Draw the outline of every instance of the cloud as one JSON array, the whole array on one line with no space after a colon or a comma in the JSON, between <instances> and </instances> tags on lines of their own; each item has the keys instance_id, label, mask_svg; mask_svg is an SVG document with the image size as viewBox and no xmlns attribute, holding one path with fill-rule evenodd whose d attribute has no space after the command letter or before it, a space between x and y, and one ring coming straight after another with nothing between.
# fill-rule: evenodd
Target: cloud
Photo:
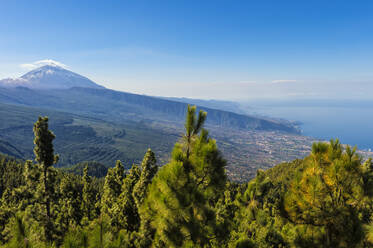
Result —
<instances>
[{"instance_id":1,"label":"cloud","mask_svg":"<svg viewBox=\"0 0 373 248\"><path fill-rule=\"evenodd\" d=\"M53 66L57 66L65 68L67 68L68 67L64 64L60 62L52 60L53 59L44 59L46 60L41 60L30 63L21 64L20 67L28 70L32 70L42 66L49 65Z\"/></svg>"},{"instance_id":2,"label":"cloud","mask_svg":"<svg viewBox=\"0 0 373 248\"><path fill-rule=\"evenodd\" d=\"M272 83L289 83L296 82L296 80L273 80Z\"/></svg>"}]
</instances>

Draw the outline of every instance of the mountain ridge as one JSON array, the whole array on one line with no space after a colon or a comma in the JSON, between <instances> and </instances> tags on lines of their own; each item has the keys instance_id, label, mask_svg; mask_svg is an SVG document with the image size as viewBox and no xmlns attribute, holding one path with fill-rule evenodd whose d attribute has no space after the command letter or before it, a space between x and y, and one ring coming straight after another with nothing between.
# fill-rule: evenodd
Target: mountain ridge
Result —
<instances>
[{"instance_id":1,"label":"mountain ridge","mask_svg":"<svg viewBox=\"0 0 373 248\"><path fill-rule=\"evenodd\" d=\"M91 117L96 116L102 118L108 118L118 122L128 119L138 118L151 120L179 122L183 120L185 116L185 111L188 104L185 103L172 101L155 97L123 92L107 89L86 88L76 87L68 89L50 89L36 90L23 87L9 88L0 88L0 102L35 107L41 107L79 114L85 114ZM298 129L290 124L258 118L252 116L239 114L227 111L197 106L198 108L208 113L207 124L221 127L242 129L247 130L266 130L281 131L289 133L299 133Z\"/></svg>"}]
</instances>

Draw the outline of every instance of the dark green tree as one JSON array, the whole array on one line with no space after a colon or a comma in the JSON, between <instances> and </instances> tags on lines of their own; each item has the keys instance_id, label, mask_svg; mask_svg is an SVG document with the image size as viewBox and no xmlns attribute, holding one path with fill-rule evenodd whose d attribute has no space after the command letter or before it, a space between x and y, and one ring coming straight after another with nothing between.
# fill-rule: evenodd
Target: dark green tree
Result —
<instances>
[{"instance_id":1,"label":"dark green tree","mask_svg":"<svg viewBox=\"0 0 373 248\"><path fill-rule=\"evenodd\" d=\"M146 195L148 186L151 182L154 176L158 170L158 166L156 165L156 161L155 154L149 148L145 155L141 165L141 174L139 180L134 187L133 192L133 196L135 200L137 207L140 207L144 200Z\"/></svg>"},{"instance_id":2,"label":"dark green tree","mask_svg":"<svg viewBox=\"0 0 373 248\"><path fill-rule=\"evenodd\" d=\"M92 179L88 174L88 172L89 168L87 164L84 168L82 180L83 180L82 201L81 207L82 211L83 217L86 217L88 221L90 221L96 216L95 209L96 192L92 184Z\"/></svg>"},{"instance_id":3,"label":"dark green tree","mask_svg":"<svg viewBox=\"0 0 373 248\"><path fill-rule=\"evenodd\" d=\"M149 247L151 243L154 233L150 225L150 220L143 216L139 215L139 209L142 205L147 195L148 187L158 170L158 166L156 165L156 161L155 154L149 148L145 155L141 165L141 172L140 177L133 189L133 197L135 201L137 209L137 213L139 216L140 224L139 230L136 234L135 243L135 247Z\"/></svg>"},{"instance_id":4,"label":"dark green tree","mask_svg":"<svg viewBox=\"0 0 373 248\"><path fill-rule=\"evenodd\" d=\"M108 172L105 178L105 181L103 189L103 193L101 201L101 212L104 213L110 213L111 210L113 205L117 200L122 191L122 187L124 175L124 168L121 162L118 160L114 168L109 168Z\"/></svg>"},{"instance_id":5,"label":"dark green tree","mask_svg":"<svg viewBox=\"0 0 373 248\"><path fill-rule=\"evenodd\" d=\"M119 219L118 219L121 209L119 208L120 202L119 204L119 199L122 192L123 183L124 175L124 168L121 162L118 160L114 168L110 168L105 178L105 184L104 182L103 192L101 200L101 214L103 219L108 223L111 228L111 231L117 233L119 228Z\"/></svg>"},{"instance_id":6,"label":"dark green tree","mask_svg":"<svg viewBox=\"0 0 373 248\"><path fill-rule=\"evenodd\" d=\"M81 194L82 190L80 180L75 175L71 175L65 174L60 182L59 193L58 211L55 222L58 223L58 227L59 231L63 234L67 232L70 227L74 227L79 226L83 215L81 207L82 202L82 198Z\"/></svg>"},{"instance_id":7,"label":"dark green tree","mask_svg":"<svg viewBox=\"0 0 373 248\"><path fill-rule=\"evenodd\" d=\"M16 215L15 215L13 219L12 228L12 234L11 232L12 237L10 241L9 242L7 247L12 248L28 248L32 247L29 240L27 236L28 236L26 228L24 222L20 216Z\"/></svg>"},{"instance_id":8,"label":"dark green tree","mask_svg":"<svg viewBox=\"0 0 373 248\"><path fill-rule=\"evenodd\" d=\"M117 204L116 210L118 211L115 218L117 223L114 221L112 221L112 225L116 227L115 231L117 232L121 229L123 229L127 232L130 233L137 230L139 226L140 222L138 211L135 200L133 196L133 191L134 187L139 180L140 176L140 170L138 166L134 164L125 178L123 182L122 191L118 199Z\"/></svg>"},{"instance_id":9,"label":"dark green tree","mask_svg":"<svg viewBox=\"0 0 373 248\"><path fill-rule=\"evenodd\" d=\"M54 154L53 141L56 138L52 131L49 130L48 123L48 117L39 117L33 128L35 139L34 137L34 142L35 146L34 149L35 159L40 166L41 170L40 184L38 189L39 193L39 203L44 206L41 215L43 222L44 232L46 241L50 242L53 241L53 222L51 212L51 204L55 194L53 184L53 173L51 168L58 160L58 156Z\"/></svg>"},{"instance_id":10,"label":"dark green tree","mask_svg":"<svg viewBox=\"0 0 373 248\"><path fill-rule=\"evenodd\" d=\"M201 111L196 118L196 107L188 107L185 126L186 132L181 141L175 145L172 155L171 162L160 169L149 188L149 193L143 205L140 210L141 216L151 221L151 226L155 232L154 241L156 245L170 247L180 247L185 246L202 247L206 245L211 245L211 240L216 239L215 231L216 225L216 217L212 207L212 202L216 198L223 192L226 182L225 169L224 171L225 162L217 148L215 140L209 138L206 130L203 129L203 125L206 118L206 113Z\"/></svg>"}]
</instances>

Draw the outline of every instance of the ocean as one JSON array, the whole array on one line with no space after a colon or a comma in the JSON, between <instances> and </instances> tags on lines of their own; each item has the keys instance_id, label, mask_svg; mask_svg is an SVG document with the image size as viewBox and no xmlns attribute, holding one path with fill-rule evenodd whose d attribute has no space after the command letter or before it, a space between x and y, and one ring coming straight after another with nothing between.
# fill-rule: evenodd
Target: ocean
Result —
<instances>
[{"instance_id":1,"label":"ocean","mask_svg":"<svg viewBox=\"0 0 373 248\"><path fill-rule=\"evenodd\" d=\"M328 140L332 138L339 138L341 143L353 145L357 145L359 149L369 150L373 150L373 101L349 101L313 100L299 101L258 101L249 103L251 113L272 117L280 118L298 122L303 134L309 136L324 140Z\"/></svg>"}]
</instances>

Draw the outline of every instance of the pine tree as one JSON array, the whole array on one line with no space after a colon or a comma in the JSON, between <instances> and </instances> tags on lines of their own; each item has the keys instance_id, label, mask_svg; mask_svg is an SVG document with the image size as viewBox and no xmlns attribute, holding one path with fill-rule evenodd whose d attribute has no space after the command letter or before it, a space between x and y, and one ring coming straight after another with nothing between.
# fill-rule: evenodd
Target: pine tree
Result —
<instances>
[{"instance_id":1,"label":"pine tree","mask_svg":"<svg viewBox=\"0 0 373 248\"><path fill-rule=\"evenodd\" d=\"M122 192L123 181L124 175L124 168L121 162L118 160L114 168L110 168L105 178L105 181L103 189L103 193L101 201L101 214L105 220L107 220L113 231L117 232L119 224L118 221L118 217L120 212L119 203L119 198Z\"/></svg>"},{"instance_id":2,"label":"pine tree","mask_svg":"<svg viewBox=\"0 0 373 248\"><path fill-rule=\"evenodd\" d=\"M81 185L79 179L72 175L64 174L62 179L59 185L59 197L58 212L57 216L56 221L59 225L59 231L63 234L67 232L70 227L74 227L79 225L83 215L81 209L82 200L81 193Z\"/></svg>"},{"instance_id":3,"label":"pine tree","mask_svg":"<svg viewBox=\"0 0 373 248\"><path fill-rule=\"evenodd\" d=\"M216 230L216 240L212 243L217 247L228 247L228 243L231 238L229 233L234 226L234 218L236 214L237 210L237 206L234 202L237 192L237 185L228 181L225 189L224 193L217 202L214 210L216 214L217 227Z\"/></svg>"},{"instance_id":4,"label":"pine tree","mask_svg":"<svg viewBox=\"0 0 373 248\"><path fill-rule=\"evenodd\" d=\"M101 215L92 222L90 226L93 229L88 233L89 241L88 239L89 247L92 248L99 248L110 247L108 244L112 237L110 226L107 222L107 216Z\"/></svg>"},{"instance_id":5,"label":"pine tree","mask_svg":"<svg viewBox=\"0 0 373 248\"><path fill-rule=\"evenodd\" d=\"M6 247L13 248L30 248L31 246L29 239L28 239L25 225L21 217L17 215L15 215L13 219L12 228L12 238L9 242L8 246Z\"/></svg>"},{"instance_id":6,"label":"pine tree","mask_svg":"<svg viewBox=\"0 0 373 248\"><path fill-rule=\"evenodd\" d=\"M29 160L23 165L11 160L4 159L2 164L3 170L3 174L0 175L2 177L5 187L5 189L0 200L0 243L5 240L9 239L15 229L14 228L15 222L10 220L12 219L16 220L19 216L14 216L15 213L25 211L26 208L35 203L35 190L37 186L37 180L33 184L31 188L26 185L27 181L24 176L28 170L29 166L33 163ZM23 172L16 167L24 168Z\"/></svg>"},{"instance_id":7,"label":"pine tree","mask_svg":"<svg viewBox=\"0 0 373 248\"><path fill-rule=\"evenodd\" d=\"M86 232L86 231L79 227L70 228L70 229L68 233L67 232L64 238L63 245L60 247L67 248L88 248L88 235Z\"/></svg>"},{"instance_id":8,"label":"pine tree","mask_svg":"<svg viewBox=\"0 0 373 248\"><path fill-rule=\"evenodd\" d=\"M123 181L124 173L124 168L121 162L118 160L114 168L109 168L108 172L105 178L105 180L101 202L101 212L103 213L107 213L112 207L121 193Z\"/></svg>"},{"instance_id":9,"label":"pine tree","mask_svg":"<svg viewBox=\"0 0 373 248\"><path fill-rule=\"evenodd\" d=\"M140 177L133 190L133 196L135 200L140 222L140 226L138 231L136 235L135 247L149 247L152 241L154 233L150 225L150 220L145 217L147 216L140 216L139 211L147 195L148 187L158 170L158 166L156 165L156 161L155 154L149 148L145 155L141 165L141 173Z\"/></svg>"},{"instance_id":10,"label":"pine tree","mask_svg":"<svg viewBox=\"0 0 373 248\"><path fill-rule=\"evenodd\" d=\"M358 242L362 239L361 226L357 215L358 211L357 207L364 198L363 169L361 157L356 154L356 149L351 149L348 145L343 153L341 143L336 140L329 143L315 143L312 147L312 152L309 158L305 159L306 167L296 175L291 184L290 189L285 196L284 206L289 219L296 224L308 226L311 231L309 239L313 241L315 245L326 247L336 247L345 244L349 246L354 243Z\"/></svg>"},{"instance_id":11,"label":"pine tree","mask_svg":"<svg viewBox=\"0 0 373 248\"><path fill-rule=\"evenodd\" d=\"M226 182L225 169L224 171L225 162L217 148L216 142L208 137L207 131L203 129L203 125L206 118L206 113L201 111L197 118L195 114L197 108L188 106L188 109L185 126L186 132L181 141L175 145L172 155L171 162L160 169L149 188L148 196L140 210L141 216L149 220L152 227L155 233L154 241L158 246L177 247L188 245L196 247L210 244L212 239L216 238L214 232L216 225L215 214L212 209L213 200L218 197L223 191Z\"/></svg>"},{"instance_id":12,"label":"pine tree","mask_svg":"<svg viewBox=\"0 0 373 248\"><path fill-rule=\"evenodd\" d=\"M43 220L45 239L49 242L53 240L53 224L51 212L51 204L54 197L53 176L53 172L51 172L51 168L58 160L58 156L54 154L53 142L55 135L49 130L48 125L48 117L39 117L37 122L34 125L33 129L35 137L34 140L35 147L34 148L35 160L39 163L41 170L41 175L40 180L41 184L39 188L40 195L39 196L39 201L44 207Z\"/></svg>"},{"instance_id":13,"label":"pine tree","mask_svg":"<svg viewBox=\"0 0 373 248\"><path fill-rule=\"evenodd\" d=\"M83 180L82 200L81 209L82 209L83 217L86 217L89 221L93 219L95 216L95 207L96 193L93 187L92 182L92 178L88 175L88 171L89 169L87 164L84 169L83 174L82 180Z\"/></svg>"},{"instance_id":14,"label":"pine tree","mask_svg":"<svg viewBox=\"0 0 373 248\"><path fill-rule=\"evenodd\" d=\"M134 187L133 192L133 196L136 202L137 207L139 208L143 202L145 198L147 192L147 188L148 186L151 182L154 176L158 170L158 166L156 165L156 161L155 154L149 148L145 155L141 165L141 174L139 180Z\"/></svg>"},{"instance_id":15,"label":"pine tree","mask_svg":"<svg viewBox=\"0 0 373 248\"><path fill-rule=\"evenodd\" d=\"M124 229L130 233L137 230L139 226L140 222L138 211L135 200L133 196L133 190L135 186L138 182L140 177L140 170L137 165L133 165L128 174L125 178L123 182L122 191L119 197L117 204L116 210L118 211L116 216L117 223L115 223L117 233L120 229ZM113 225L114 220L111 224Z\"/></svg>"}]
</instances>

